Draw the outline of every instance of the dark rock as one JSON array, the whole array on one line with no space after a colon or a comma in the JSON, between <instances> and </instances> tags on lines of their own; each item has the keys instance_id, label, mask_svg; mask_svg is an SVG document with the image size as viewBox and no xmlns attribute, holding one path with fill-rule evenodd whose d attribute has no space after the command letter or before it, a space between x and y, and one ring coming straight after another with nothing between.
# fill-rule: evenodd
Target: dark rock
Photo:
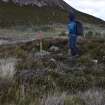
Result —
<instances>
[{"instance_id":1,"label":"dark rock","mask_svg":"<svg viewBox=\"0 0 105 105\"><path fill-rule=\"evenodd\" d=\"M46 77L44 76L48 75L48 70L42 70L39 69L35 70L23 70L19 72L16 73L16 78L24 84L24 83L28 83L29 82L35 78L40 77L38 78L42 77Z\"/></svg>"},{"instance_id":2,"label":"dark rock","mask_svg":"<svg viewBox=\"0 0 105 105\"><path fill-rule=\"evenodd\" d=\"M16 4L19 4L20 6L25 5L32 5L40 7L44 7L46 6L49 7L47 6L52 7L57 7L68 10L70 12L71 10L71 13L73 9L71 9L73 8L69 6L65 1L61 0L2 0L3 2L7 2L6 3L11 1Z\"/></svg>"},{"instance_id":3,"label":"dark rock","mask_svg":"<svg viewBox=\"0 0 105 105\"><path fill-rule=\"evenodd\" d=\"M9 87L11 87L13 83L11 81L3 79L1 79L0 82L0 93L3 92L7 91Z\"/></svg>"}]
</instances>

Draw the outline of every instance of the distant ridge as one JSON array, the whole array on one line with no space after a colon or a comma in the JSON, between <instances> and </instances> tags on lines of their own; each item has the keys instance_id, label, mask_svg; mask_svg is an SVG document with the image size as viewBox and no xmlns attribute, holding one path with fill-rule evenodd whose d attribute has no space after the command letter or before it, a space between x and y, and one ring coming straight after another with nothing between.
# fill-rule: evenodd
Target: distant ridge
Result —
<instances>
[{"instance_id":1,"label":"distant ridge","mask_svg":"<svg viewBox=\"0 0 105 105\"><path fill-rule=\"evenodd\" d=\"M8 27L9 25L24 24L29 24L29 23L33 24L37 24L41 23L43 24L51 22L64 23L64 24L67 23L68 14L72 12L73 10L76 14L78 19L83 22L93 24L95 24L101 27L105 27L105 21L102 20L89 15L84 13L82 13L74 9L65 2L62 0L4 0L0 1L0 23L5 26L7 23Z\"/></svg>"}]
</instances>

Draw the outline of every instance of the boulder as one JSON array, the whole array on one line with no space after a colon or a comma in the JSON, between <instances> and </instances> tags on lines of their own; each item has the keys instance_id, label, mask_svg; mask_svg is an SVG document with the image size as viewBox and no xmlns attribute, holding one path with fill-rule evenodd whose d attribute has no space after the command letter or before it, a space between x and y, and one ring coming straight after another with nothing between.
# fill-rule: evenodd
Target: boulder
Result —
<instances>
[{"instance_id":1,"label":"boulder","mask_svg":"<svg viewBox=\"0 0 105 105\"><path fill-rule=\"evenodd\" d=\"M50 52L43 50L40 52L39 52L34 53L33 57L34 55L34 58L38 58L36 59L46 57L50 55Z\"/></svg>"},{"instance_id":2,"label":"boulder","mask_svg":"<svg viewBox=\"0 0 105 105\"><path fill-rule=\"evenodd\" d=\"M60 50L60 48L56 46L51 46L49 49L49 51L54 52L59 52Z\"/></svg>"}]
</instances>

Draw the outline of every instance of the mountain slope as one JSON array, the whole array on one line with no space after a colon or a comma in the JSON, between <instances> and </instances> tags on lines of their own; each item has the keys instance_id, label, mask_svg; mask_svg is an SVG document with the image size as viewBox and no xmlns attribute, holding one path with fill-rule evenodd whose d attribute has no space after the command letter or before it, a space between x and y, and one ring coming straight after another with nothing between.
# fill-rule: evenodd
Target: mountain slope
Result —
<instances>
[{"instance_id":1,"label":"mountain slope","mask_svg":"<svg viewBox=\"0 0 105 105\"><path fill-rule=\"evenodd\" d=\"M8 27L16 25L31 25L40 24L57 23L63 23L63 24L67 23L68 19L68 15L71 11L75 11L78 19L83 22L86 23L94 24L100 26L105 27L105 22L100 19L94 17L80 12L74 9L67 4L62 0L30 0L4 0L7 2L0 2L0 26L3 27Z\"/></svg>"}]
</instances>

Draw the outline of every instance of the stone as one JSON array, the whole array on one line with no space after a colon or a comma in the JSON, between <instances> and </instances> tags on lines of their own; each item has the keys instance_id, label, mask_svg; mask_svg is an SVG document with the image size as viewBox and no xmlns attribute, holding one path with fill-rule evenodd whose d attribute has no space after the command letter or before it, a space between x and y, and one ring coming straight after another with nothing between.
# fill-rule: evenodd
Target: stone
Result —
<instances>
[{"instance_id":1,"label":"stone","mask_svg":"<svg viewBox=\"0 0 105 105\"><path fill-rule=\"evenodd\" d=\"M51 46L49 49L49 51L53 52L57 52L60 51L60 48L56 46Z\"/></svg>"},{"instance_id":2,"label":"stone","mask_svg":"<svg viewBox=\"0 0 105 105\"><path fill-rule=\"evenodd\" d=\"M38 52L34 53L34 58L38 58L36 59L41 58L51 55L50 54L50 52L43 50L40 52Z\"/></svg>"}]
</instances>

